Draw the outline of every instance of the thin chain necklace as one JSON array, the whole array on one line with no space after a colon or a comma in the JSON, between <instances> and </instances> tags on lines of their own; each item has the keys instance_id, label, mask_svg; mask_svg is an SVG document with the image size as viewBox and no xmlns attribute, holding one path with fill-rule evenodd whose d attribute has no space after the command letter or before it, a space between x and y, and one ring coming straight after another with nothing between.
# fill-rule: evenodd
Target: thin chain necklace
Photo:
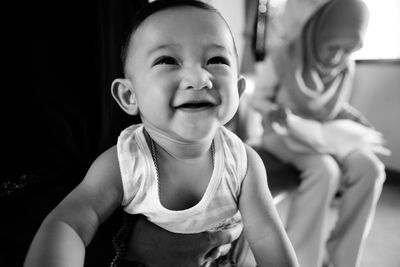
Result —
<instances>
[{"instance_id":1,"label":"thin chain necklace","mask_svg":"<svg viewBox=\"0 0 400 267\"><path fill-rule=\"evenodd\" d=\"M158 184L160 184L159 177L159 172L158 159L158 155L155 147L155 143L151 137L149 136L151 144L151 149L152 157L154 162L156 174L156 176ZM211 148L210 153L211 151L212 164L214 169L215 154L214 141L212 141ZM159 193L159 197L160 195L160 189L158 189Z\"/></svg>"}]
</instances>

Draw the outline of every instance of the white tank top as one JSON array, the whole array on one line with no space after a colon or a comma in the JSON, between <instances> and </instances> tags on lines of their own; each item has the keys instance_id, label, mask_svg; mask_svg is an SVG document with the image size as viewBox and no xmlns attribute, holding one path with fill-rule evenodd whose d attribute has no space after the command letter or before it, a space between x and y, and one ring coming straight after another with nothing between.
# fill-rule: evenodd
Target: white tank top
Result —
<instances>
[{"instance_id":1,"label":"white tank top","mask_svg":"<svg viewBox=\"0 0 400 267\"><path fill-rule=\"evenodd\" d=\"M119 135L117 146L123 189L123 199L122 204L125 211L131 214L143 214L153 223L169 231L177 233L196 233L230 227L232 224L241 223L241 218L237 203L242 183L247 171L247 159L244 143L234 134L222 126L218 131L214 140L215 153L213 173L203 197L196 205L184 210L169 210L161 204L158 193L158 183L155 165L152 158L151 151L147 144L143 131L144 127L141 123L127 128Z\"/></svg>"}]
</instances>

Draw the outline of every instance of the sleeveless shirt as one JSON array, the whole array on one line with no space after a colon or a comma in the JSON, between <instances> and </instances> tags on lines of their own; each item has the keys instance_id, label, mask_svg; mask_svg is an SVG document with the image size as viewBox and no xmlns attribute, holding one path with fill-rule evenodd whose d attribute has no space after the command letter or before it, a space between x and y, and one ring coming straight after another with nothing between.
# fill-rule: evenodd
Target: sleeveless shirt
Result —
<instances>
[{"instance_id":1,"label":"sleeveless shirt","mask_svg":"<svg viewBox=\"0 0 400 267\"><path fill-rule=\"evenodd\" d=\"M237 206L242 182L247 172L247 158L244 144L236 135L224 127L219 128L214 139L214 168L209 183L203 196L197 204L187 209L181 210L169 210L160 203L157 174L151 151L145 139L143 124L135 124L122 131L118 139L117 148L123 188L123 198L122 205L127 213L134 214L144 214L148 220L169 231L177 233L196 233L204 231L211 231L229 227L233 224L241 223L241 216Z\"/></svg>"}]
</instances>

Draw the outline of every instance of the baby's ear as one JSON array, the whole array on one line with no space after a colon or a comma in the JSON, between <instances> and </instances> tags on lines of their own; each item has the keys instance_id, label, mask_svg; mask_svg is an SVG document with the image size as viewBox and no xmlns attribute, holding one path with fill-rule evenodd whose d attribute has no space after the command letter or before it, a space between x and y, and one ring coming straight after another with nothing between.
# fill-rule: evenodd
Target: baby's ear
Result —
<instances>
[{"instance_id":1,"label":"baby's ear","mask_svg":"<svg viewBox=\"0 0 400 267\"><path fill-rule=\"evenodd\" d=\"M242 76L240 76L237 82L237 86L239 95L239 97L242 95L246 88L246 79Z\"/></svg>"},{"instance_id":2,"label":"baby's ear","mask_svg":"<svg viewBox=\"0 0 400 267\"><path fill-rule=\"evenodd\" d=\"M123 110L128 114L133 115L137 115L139 111L139 109L137 101L132 85L131 81L128 79L115 79L112 84L111 88L111 92L113 97L122 109Z\"/></svg>"}]
</instances>

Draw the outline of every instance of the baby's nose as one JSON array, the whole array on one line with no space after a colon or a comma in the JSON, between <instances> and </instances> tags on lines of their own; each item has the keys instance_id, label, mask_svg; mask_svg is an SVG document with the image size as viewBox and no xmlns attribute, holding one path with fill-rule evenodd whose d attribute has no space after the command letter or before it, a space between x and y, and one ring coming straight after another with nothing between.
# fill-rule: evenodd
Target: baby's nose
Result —
<instances>
[{"instance_id":1,"label":"baby's nose","mask_svg":"<svg viewBox=\"0 0 400 267\"><path fill-rule=\"evenodd\" d=\"M208 71L203 68L199 66L193 66L184 70L184 74L180 85L182 89L195 89L199 90L206 89L211 89L213 86L211 79L211 75Z\"/></svg>"}]
</instances>

